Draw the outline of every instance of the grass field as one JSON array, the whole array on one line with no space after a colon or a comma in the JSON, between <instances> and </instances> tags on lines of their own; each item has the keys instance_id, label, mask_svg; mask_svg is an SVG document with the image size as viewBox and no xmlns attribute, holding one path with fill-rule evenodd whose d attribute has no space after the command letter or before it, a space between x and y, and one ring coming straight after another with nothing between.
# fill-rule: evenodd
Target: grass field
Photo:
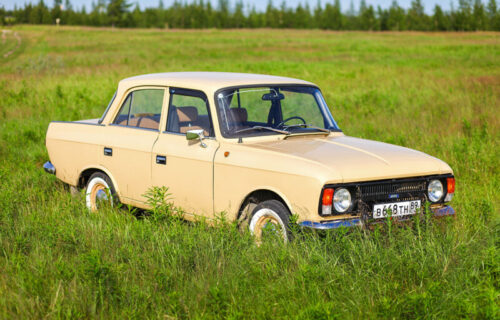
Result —
<instances>
[{"instance_id":1,"label":"grass field","mask_svg":"<svg viewBox=\"0 0 500 320\"><path fill-rule=\"evenodd\" d=\"M498 319L500 315L499 143L500 139L500 33L346 33L278 30L188 31L125 30L15 26L22 42L19 46L11 33L0 47L0 319L83 318L263 318L267 319L452 318ZM88 213L81 198L71 196L63 184L40 168L48 158L44 144L46 128L51 120L74 120L100 117L121 78L142 73L191 70L250 72L297 77L319 84L336 120L347 135L379 140L421 150L446 161L455 170L457 190L452 204L458 213L455 219L416 222L412 228L387 227L373 232L331 232L322 237L303 233L289 246L270 241L257 248L249 236L222 222L213 228L201 223L192 225L167 217L137 219L123 210L110 209L100 214ZM4 53L17 47L6 59Z\"/></svg>"}]
</instances>

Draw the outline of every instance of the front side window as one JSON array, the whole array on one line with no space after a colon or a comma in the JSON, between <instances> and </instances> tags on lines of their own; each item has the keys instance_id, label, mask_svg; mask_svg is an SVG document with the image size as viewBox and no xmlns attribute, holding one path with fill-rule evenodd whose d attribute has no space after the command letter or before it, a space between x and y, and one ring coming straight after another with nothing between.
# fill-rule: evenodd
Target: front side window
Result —
<instances>
[{"instance_id":1,"label":"front side window","mask_svg":"<svg viewBox=\"0 0 500 320\"><path fill-rule=\"evenodd\" d=\"M318 88L305 86L292 86L274 87L264 86L266 87L242 88L233 88L220 91L216 96L217 108L221 130L224 137L232 138L236 137L281 134L304 133L322 131L340 131L333 118Z\"/></svg>"},{"instance_id":2,"label":"front side window","mask_svg":"<svg viewBox=\"0 0 500 320\"><path fill-rule=\"evenodd\" d=\"M205 94L199 91L172 88L170 91L170 99L169 110L167 120L167 132L183 134L190 130L202 129L204 131L204 135L212 137L214 136L212 124L209 112L209 108L208 101Z\"/></svg>"},{"instance_id":3,"label":"front side window","mask_svg":"<svg viewBox=\"0 0 500 320\"><path fill-rule=\"evenodd\" d=\"M127 95L127 97L122 105L119 113L116 117L113 123L118 125L148 129L157 130L159 129L159 125L163 103L164 93L164 89L141 89L132 92Z\"/></svg>"}]
</instances>

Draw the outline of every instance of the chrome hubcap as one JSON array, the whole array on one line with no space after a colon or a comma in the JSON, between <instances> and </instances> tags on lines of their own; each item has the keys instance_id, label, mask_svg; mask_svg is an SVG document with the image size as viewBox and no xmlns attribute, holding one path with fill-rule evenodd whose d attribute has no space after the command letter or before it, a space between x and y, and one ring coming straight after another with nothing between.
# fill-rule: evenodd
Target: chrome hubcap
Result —
<instances>
[{"instance_id":1,"label":"chrome hubcap","mask_svg":"<svg viewBox=\"0 0 500 320\"><path fill-rule=\"evenodd\" d=\"M262 227L262 231L265 233L269 232L270 233L277 233L277 228L276 224L270 221L267 221Z\"/></svg>"},{"instance_id":2,"label":"chrome hubcap","mask_svg":"<svg viewBox=\"0 0 500 320\"><path fill-rule=\"evenodd\" d=\"M270 208L262 208L255 212L254 212L249 225L249 230L251 231L255 238L257 245L261 244L263 238L280 238L286 243L288 239L285 226L278 214Z\"/></svg>"},{"instance_id":3,"label":"chrome hubcap","mask_svg":"<svg viewBox=\"0 0 500 320\"><path fill-rule=\"evenodd\" d=\"M108 203L110 203L110 199L109 192L108 188L104 185L100 184L96 184L92 190L91 192L92 210L97 210L103 207Z\"/></svg>"},{"instance_id":4,"label":"chrome hubcap","mask_svg":"<svg viewBox=\"0 0 500 320\"><path fill-rule=\"evenodd\" d=\"M259 242L260 242L265 238L271 238L277 236L279 237L282 236L282 231L278 221L276 221L273 217L267 216L263 216L257 223L255 230L255 235L258 241Z\"/></svg>"},{"instance_id":5,"label":"chrome hubcap","mask_svg":"<svg viewBox=\"0 0 500 320\"><path fill-rule=\"evenodd\" d=\"M102 189L101 189L96 192L96 201L97 203L105 201L109 201L107 200L109 199L106 191Z\"/></svg>"}]
</instances>

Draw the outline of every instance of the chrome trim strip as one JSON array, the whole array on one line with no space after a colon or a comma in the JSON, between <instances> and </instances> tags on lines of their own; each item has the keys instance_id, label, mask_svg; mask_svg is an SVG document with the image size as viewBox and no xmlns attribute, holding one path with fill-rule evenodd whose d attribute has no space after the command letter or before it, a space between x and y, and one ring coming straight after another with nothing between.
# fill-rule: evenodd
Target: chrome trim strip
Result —
<instances>
[{"instance_id":1,"label":"chrome trim strip","mask_svg":"<svg viewBox=\"0 0 500 320\"><path fill-rule=\"evenodd\" d=\"M165 134L169 134L181 136L186 136L186 133L182 133L166 131L163 131L160 133ZM215 141L217 139L213 136L206 136L203 138L213 140Z\"/></svg>"},{"instance_id":2,"label":"chrome trim strip","mask_svg":"<svg viewBox=\"0 0 500 320\"><path fill-rule=\"evenodd\" d=\"M342 227L346 227L361 226L362 224L361 220L356 218L357 219L341 220L323 222L303 221L299 223L300 226L305 227L316 229L326 230L327 229L334 229Z\"/></svg>"},{"instance_id":3,"label":"chrome trim strip","mask_svg":"<svg viewBox=\"0 0 500 320\"><path fill-rule=\"evenodd\" d=\"M141 130L154 131L159 132L159 129L155 129L147 128L132 126L123 125L111 123L111 124L107 125L110 126L121 127L126 128L137 129Z\"/></svg>"},{"instance_id":4,"label":"chrome trim strip","mask_svg":"<svg viewBox=\"0 0 500 320\"><path fill-rule=\"evenodd\" d=\"M51 121L51 123L63 123L80 124L84 125L101 126L105 126L104 124L94 123L83 122L75 121Z\"/></svg>"},{"instance_id":5,"label":"chrome trim strip","mask_svg":"<svg viewBox=\"0 0 500 320\"><path fill-rule=\"evenodd\" d=\"M186 134L184 133L175 132L165 131L160 132L163 134L170 134L182 136L186 136Z\"/></svg>"},{"instance_id":6,"label":"chrome trim strip","mask_svg":"<svg viewBox=\"0 0 500 320\"><path fill-rule=\"evenodd\" d=\"M46 172L50 174L54 174L55 176L56 170L56 169L50 161L46 161L48 162L44 163L43 167L45 171Z\"/></svg>"},{"instance_id":7,"label":"chrome trim strip","mask_svg":"<svg viewBox=\"0 0 500 320\"><path fill-rule=\"evenodd\" d=\"M282 139L287 139L293 137L299 136L316 135L321 135L326 136L330 135L331 132L335 132L333 131L328 131L330 132L322 131L317 131L315 132L309 132L293 133L293 134L291 133L283 137L285 138Z\"/></svg>"}]
</instances>

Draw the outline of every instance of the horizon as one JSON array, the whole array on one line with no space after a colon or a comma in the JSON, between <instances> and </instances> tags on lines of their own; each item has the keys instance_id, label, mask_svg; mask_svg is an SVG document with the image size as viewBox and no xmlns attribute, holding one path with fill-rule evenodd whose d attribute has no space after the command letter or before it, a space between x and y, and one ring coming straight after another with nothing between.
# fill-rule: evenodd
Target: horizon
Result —
<instances>
[{"instance_id":1,"label":"horizon","mask_svg":"<svg viewBox=\"0 0 500 320\"><path fill-rule=\"evenodd\" d=\"M455 8L459 6L457 0L452 0L445 4L438 0L421 0L426 14L432 14L436 4L439 4L444 11L449 11L452 3ZM13 10L15 6L22 8L29 4L38 4L40 0L26 0L21 2L14 0L0 0L0 7L4 7L7 10ZM247 1L243 0L245 11L252 6L255 6L256 10L261 12L266 10L269 0L263 0ZM311 9L317 6L318 0L288 0L286 3L288 8L296 8L299 4L304 6L307 3ZM83 6L88 10L92 8L92 3L96 3L98 0L70 0L70 3L75 10L80 10ZM138 4L141 9L150 8L155 8L159 6L160 0L147 0L143 1L127 1L132 4L132 8ZM340 0L341 10L344 13L349 11L352 3L355 11L359 11L360 0ZM367 0L366 3L368 6L372 5L375 9L379 6L384 9L389 8L392 4L393 0ZM398 5L406 10L410 8L412 0L397 0ZM174 4L174 0L165 0L163 3L166 9ZM333 0L319 0L323 7L328 3L333 3ZM43 1L50 8L54 7L54 1ZM281 6L282 1L273 1L273 6L277 7ZM209 0L213 7L217 7L217 0ZM234 7L236 0L229 0L230 6ZM196 0L187 0L186 3L191 3ZM488 3L482 0L484 5Z\"/></svg>"}]
</instances>

